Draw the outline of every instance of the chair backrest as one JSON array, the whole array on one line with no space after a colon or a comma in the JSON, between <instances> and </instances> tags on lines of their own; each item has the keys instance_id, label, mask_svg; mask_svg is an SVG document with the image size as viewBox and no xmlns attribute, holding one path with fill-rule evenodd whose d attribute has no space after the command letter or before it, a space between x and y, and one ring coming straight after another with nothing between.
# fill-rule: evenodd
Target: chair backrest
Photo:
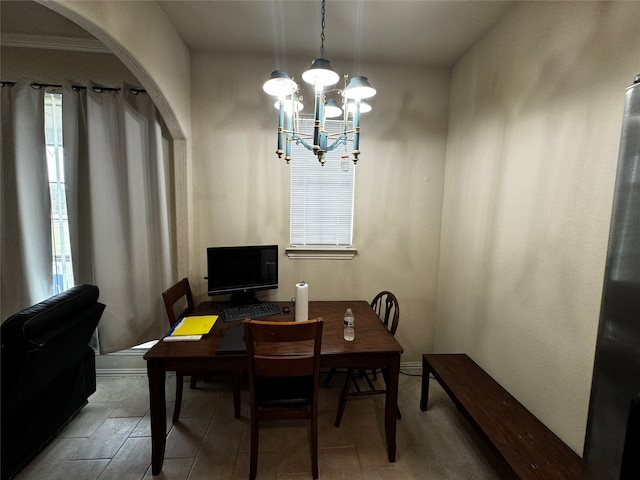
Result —
<instances>
[{"instance_id":1,"label":"chair backrest","mask_svg":"<svg viewBox=\"0 0 640 480\"><path fill-rule=\"evenodd\" d=\"M399 321L399 304L394 294L388 291L382 291L375 296L370 305L379 317L382 322L391 333L393 335L395 335Z\"/></svg>"},{"instance_id":2,"label":"chair backrest","mask_svg":"<svg viewBox=\"0 0 640 480\"><path fill-rule=\"evenodd\" d=\"M162 295L170 326L173 327L177 320L193 311L195 307L193 298L188 279L184 277L183 279L163 292ZM176 304L178 304L178 313L176 313Z\"/></svg>"},{"instance_id":3,"label":"chair backrest","mask_svg":"<svg viewBox=\"0 0 640 480\"><path fill-rule=\"evenodd\" d=\"M264 376L283 377L314 375L319 369L319 362L323 320L319 318L314 320L291 322L278 322L249 319L244 321L245 339L250 366L256 375Z\"/></svg>"},{"instance_id":4,"label":"chair backrest","mask_svg":"<svg viewBox=\"0 0 640 480\"><path fill-rule=\"evenodd\" d=\"M275 418L291 418L287 412L300 407L308 408L305 418L310 418L317 415L320 372L320 348L322 341L322 318L298 322L273 322L248 319L244 321L245 341L247 348L247 368L249 376L249 395L252 412L276 407Z\"/></svg>"}]
</instances>

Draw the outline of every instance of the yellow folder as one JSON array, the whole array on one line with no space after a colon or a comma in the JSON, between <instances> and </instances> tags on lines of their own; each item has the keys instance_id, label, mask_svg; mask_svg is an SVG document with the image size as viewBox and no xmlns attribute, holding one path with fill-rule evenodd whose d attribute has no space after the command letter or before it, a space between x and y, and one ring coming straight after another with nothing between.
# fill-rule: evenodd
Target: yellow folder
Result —
<instances>
[{"instance_id":1,"label":"yellow folder","mask_svg":"<svg viewBox=\"0 0 640 480\"><path fill-rule=\"evenodd\" d=\"M196 335L203 335L208 333L218 318L218 315L201 315L197 316L190 316L184 317L171 333L171 336Z\"/></svg>"}]
</instances>

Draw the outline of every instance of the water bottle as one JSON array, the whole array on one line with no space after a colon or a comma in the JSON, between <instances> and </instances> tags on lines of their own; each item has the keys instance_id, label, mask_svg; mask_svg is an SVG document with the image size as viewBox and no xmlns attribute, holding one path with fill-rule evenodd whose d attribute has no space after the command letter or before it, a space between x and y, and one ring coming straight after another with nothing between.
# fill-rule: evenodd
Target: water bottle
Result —
<instances>
[{"instance_id":1,"label":"water bottle","mask_svg":"<svg viewBox=\"0 0 640 480\"><path fill-rule=\"evenodd\" d=\"M353 341L355 338L355 319L353 314L351 308L348 308L345 314L344 319L344 339L347 341Z\"/></svg>"}]
</instances>

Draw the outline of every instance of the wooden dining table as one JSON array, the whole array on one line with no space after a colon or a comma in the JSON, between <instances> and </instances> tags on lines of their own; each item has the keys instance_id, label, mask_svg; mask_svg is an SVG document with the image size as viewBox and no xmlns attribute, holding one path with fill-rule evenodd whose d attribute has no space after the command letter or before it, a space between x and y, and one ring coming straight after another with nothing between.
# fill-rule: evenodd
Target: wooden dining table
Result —
<instances>
[{"instance_id":1,"label":"wooden dining table","mask_svg":"<svg viewBox=\"0 0 640 480\"><path fill-rule=\"evenodd\" d=\"M324 321L321 352L321 368L386 368L388 372L385 399L385 438L388 460L394 463L396 458L396 420L400 359L403 349L392 334L387 330L367 301L311 301L308 308L309 318L322 317ZM167 432L165 382L167 372L188 372L192 374L201 372L245 370L247 361L246 353L218 353L217 349L226 331L237 322L224 322L220 317L209 333L197 341L159 342L144 355L147 365L149 389L152 448L152 475L158 475L162 469ZM354 312L356 336L354 341L345 341L343 337L343 316L348 307ZM197 306L193 314L218 314L221 310L221 304L213 302L203 302ZM294 320L291 312L261 318L270 321L281 321ZM239 402L234 405L237 417L239 413ZM282 307L289 305L284 302L278 304Z\"/></svg>"}]
</instances>

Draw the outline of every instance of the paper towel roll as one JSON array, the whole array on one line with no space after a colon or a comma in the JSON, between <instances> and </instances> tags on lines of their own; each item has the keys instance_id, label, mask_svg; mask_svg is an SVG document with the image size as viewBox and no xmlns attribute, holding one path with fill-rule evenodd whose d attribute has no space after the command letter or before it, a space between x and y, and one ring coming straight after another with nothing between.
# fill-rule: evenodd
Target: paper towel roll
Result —
<instances>
[{"instance_id":1,"label":"paper towel roll","mask_svg":"<svg viewBox=\"0 0 640 480\"><path fill-rule=\"evenodd\" d=\"M309 285L304 282L299 282L301 283L296 284L296 291L295 314L295 321L299 321L308 320L308 311Z\"/></svg>"}]
</instances>

